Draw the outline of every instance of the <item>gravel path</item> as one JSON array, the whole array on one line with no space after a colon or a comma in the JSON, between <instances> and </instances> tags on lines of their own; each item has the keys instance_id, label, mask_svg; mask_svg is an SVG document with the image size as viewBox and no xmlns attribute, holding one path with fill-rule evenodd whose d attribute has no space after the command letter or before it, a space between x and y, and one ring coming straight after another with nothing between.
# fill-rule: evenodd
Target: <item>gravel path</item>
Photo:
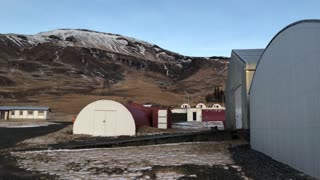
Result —
<instances>
[{"instance_id":1,"label":"gravel path","mask_svg":"<svg viewBox=\"0 0 320 180\"><path fill-rule=\"evenodd\" d=\"M289 166L286 165L274 160L271 158L261 153L251 149L249 145L240 145L229 149L232 155L231 156L235 163L242 167L244 172L249 178L257 180L316 180L316 179L295 170Z\"/></svg>"},{"instance_id":2,"label":"gravel path","mask_svg":"<svg viewBox=\"0 0 320 180\"><path fill-rule=\"evenodd\" d=\"M200 142L198 143L181 143L133 147L94 149L70 150L52 150L40 151L14 152L11 154L18 159L18 163L22 168L40 172L44 174L48 174L57 176L63 179L110 179L114 178L135 179L147 179L154 177L162 179L195 178L199 176L203 176L209 172L215 172L218 177L229 176L238 179L243 179L240 167L235 165L227 149L231 142ZM194 170L189 171L192 165ZM208 168L208 172L202 171Z\"/></svg>"},{"instance_id":3,"label":"gravel path","mask_svg":"<svg viewBox=\"0 0 320 180\"><path fill-rule=\"evenodd\" d=\"M15 148L18 142L41 144L48 142L71 140L64 137L70 135L71 128L70 124L54 124L48 126L28 128L0 128L0 180L5 179L59 179L63 177L67 179L81 178L88 179L121 179L125 178L130 179L237 179L278 180L283 179L312 180L314 179L266 156L253 150L247 145L235 146L244 142L242 141L206 142L180 143L133 147L111 148L79 150L66 150L26 151L7 153Z\"/></svg>"}]
</instances>

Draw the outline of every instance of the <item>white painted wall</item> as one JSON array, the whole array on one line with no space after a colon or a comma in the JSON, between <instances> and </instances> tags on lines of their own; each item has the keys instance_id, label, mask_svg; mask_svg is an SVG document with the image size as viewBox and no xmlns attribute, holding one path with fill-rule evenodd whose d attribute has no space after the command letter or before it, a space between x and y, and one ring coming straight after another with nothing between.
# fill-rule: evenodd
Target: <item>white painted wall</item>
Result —
<instances>
[{"instance_id":1,"label":"white painted wall","mask_svg":"<svg viewBox=\"0 0 320 180\"><path fill-rule=\"evenodd\" d=\"M167 116L168 110L158 110L158 128L161 129L167 129Z\"/></svg>"},{"instance_id":2,"label":"white painted wall","mask_svg":"<svg viewBox=\"0 0 320 180\"><path fill-rule=\"evenodd\" d=\"M109 100L100 100L91 103L82 109L78 115L74 123L73 128L73 134L86 134L94 136L113 136L128 135L130 136L135 135L136 131L135 126L135 122L129 110L123 105L117 102Z\"/></svg>"},{"instance_id":3,"label":"white painted wall","mask_svg":"<svg viewBox=\"0 0 320 180\"><path fill-rule=\"evenodd\" d=\"M48 119L49 117L49 113L50 115L49 111L43 111L42 110L43 114L39 113L40 110L11 110L13 111L9 111L9 119ZM30 112L28 111L32 112L32 115L27 113ZM20 113L21 111L22 115Z\"/></svg>"},{"instance_id":4,"label":"white painted wall","mask_svg":"<svg viewBox=\"0 0 320 180\"><path fill-rule=\"evenodd\" d=\"M187 112L187 121L194 121L193 116L194 111L196 114L196 121L201 122L202 120L202 109L194 108L189 108Z\"/></svg>"},{"instance_id":5,"label":"white painted wall","mask_svg":"<svg viewBox=\"0 0 320 180\"><path fill-rule=\"evenodd\" d=\"M184 108L180 109L181 108L178 108L170 110L173 112L171 113L187 113L188 109Z\"/></svg>"},{"instance_id":6,"label":"white painted wall","mask_svg":"<svg viewBox=\"0 0 320 180\"><path fill-rule=\"evenodd\" d=\"M195 107L197 108L181 108L171 109L172 113L186 113L187 115L187 121L194 121L193 118L193 112L197 113L196 114L196 121L201 122L202 122L202 110L206 109L210 110L214 109L219 110L225 110L225 107L223 107L219 104L214 104L213 106L209 107L204 107L205 105L200 108L200 105L202 105L202 103L200 103Z\"/></svg>"}]
</instances>

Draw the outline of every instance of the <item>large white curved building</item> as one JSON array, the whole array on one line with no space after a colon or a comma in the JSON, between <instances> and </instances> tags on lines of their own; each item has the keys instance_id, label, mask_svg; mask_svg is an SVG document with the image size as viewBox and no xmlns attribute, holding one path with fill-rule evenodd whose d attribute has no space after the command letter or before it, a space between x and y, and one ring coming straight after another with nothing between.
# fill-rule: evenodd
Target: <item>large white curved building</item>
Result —
<instances>
[{"instance_id":1,"label":"large white curved building","mask_svg":"<svg viewBox=\"0 0 320 180\"><path fill-rule=\"evenodd\" d=\"M147 118L145 113L141 110L110 100L99 100L89 104L81 110L76 119L73 126L73 134L84 134L96 136L122 136L127 135L132 136L136 134L136 129L143 125L151 125Z\"/></svg>"},{"instance_id":2,"label":"large white curved building","mask_svg":"<svg viewBox=\"0 0 320 180\"><path fill-rule=\"evenodd\" d=\"M320 20L304 20L292 24L283 29L272 39L259 60L252 82L250 92L250 130L251 144L252 148L264 153L276 160L284 163L315 177L320 178L320 73Z\"/></svg>"}]
</instances>

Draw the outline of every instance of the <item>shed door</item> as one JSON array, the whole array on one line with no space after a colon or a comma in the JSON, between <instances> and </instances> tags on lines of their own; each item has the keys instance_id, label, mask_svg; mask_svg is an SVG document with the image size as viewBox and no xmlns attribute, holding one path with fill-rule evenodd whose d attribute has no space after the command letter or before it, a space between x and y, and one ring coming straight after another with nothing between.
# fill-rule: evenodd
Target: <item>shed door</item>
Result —
<instances>
[{"instance_id":1,"label":"shed door","mask_svg":"<svg viewBox=\"0 0 320 180\"><path fill-rule=\"evenodd\" d=\"M241 85L240 88L239 86L235 92L235 111L236 125L236 129L242 129L242 106L241 89Z\"/></svg>"},{"instance_id":2,"label":"shed door","mask_svg":"<svg viewBox=\"0 0 320 180\"><path fill-rule=\"evenodd\" d=\"M114 136L116 132L116 111L101 111L97 110L96 112L95 110L94 131L94 135L97 136Z\"/></svg>"},{"instance_id":3,"label":"shed door","mask_svg":"<svg viewBox=\"0 0 320 180\"><path fill-rule=\"evenodd\" d=\"M117 115L117 111L106 111L106 115L105 130L105 135L108 136L113 136L118 135L116 131L117 116L115 115Z\"/></svg>"},{"instance_id":4,"label":"shed door","mask_svg":"<svg viewBox=\"0 0 320 180\"><path fill-rule=\"evenodd\" d=\"M167 110L158 110L158 128L161 129L167 129Z\"/></svg>"}]
</instances>

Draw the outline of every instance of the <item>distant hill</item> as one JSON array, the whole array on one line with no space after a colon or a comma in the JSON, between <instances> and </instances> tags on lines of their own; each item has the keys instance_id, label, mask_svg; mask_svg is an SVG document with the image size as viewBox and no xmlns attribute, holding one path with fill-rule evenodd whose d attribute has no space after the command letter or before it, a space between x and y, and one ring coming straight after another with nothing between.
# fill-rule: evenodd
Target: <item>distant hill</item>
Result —
<instances>
[{"instance_id":1,"label":"distant hill","mask_svg":"<svg viewBox=\"0 0 320 180\"><path fill-rule=\"evenodd\" d=\"M203 101L206 94L212 91L215 86L224 86L229 59L225 57L190 57L166 50L154 44L121 35L105 33L82 29L60 29L32 35L8 34L0 34L0 104L15 104L46 105L51 107L59 114L75 114L86 104L96 99L114 99L122 102L132 100L141 103L149 102L165 105L175 105L184 102L186 96L191 96L191 102Z\"/></svg>"}]
</instances>

